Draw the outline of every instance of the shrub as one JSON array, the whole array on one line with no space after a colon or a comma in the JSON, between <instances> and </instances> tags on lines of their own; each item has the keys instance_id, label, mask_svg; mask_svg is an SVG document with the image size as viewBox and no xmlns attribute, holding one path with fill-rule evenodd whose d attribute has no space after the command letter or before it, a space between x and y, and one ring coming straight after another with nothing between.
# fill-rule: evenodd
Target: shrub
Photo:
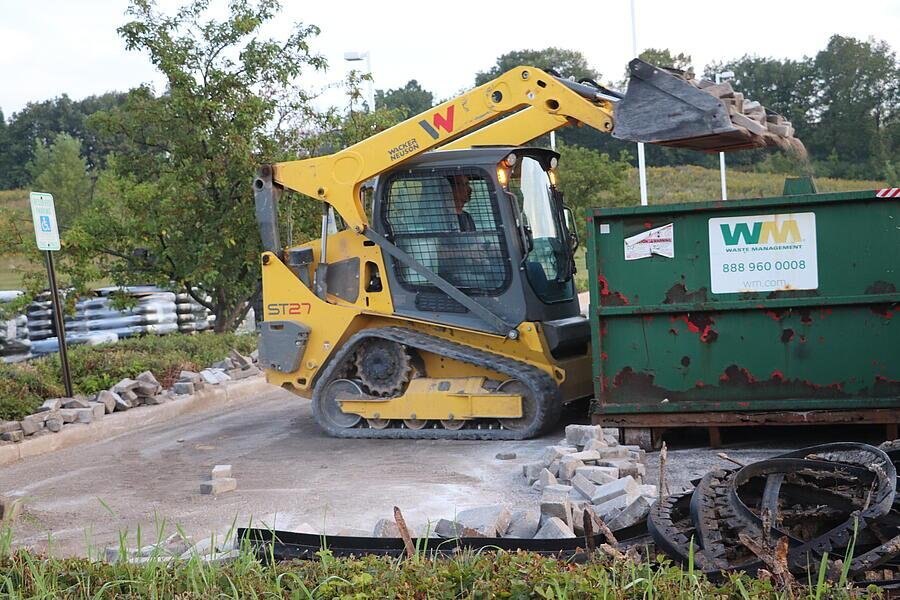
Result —
<instances>
[{"instance_id":1,"label":"shrub","mask_svg":"<svg viewBox=\"0 0 900 600\"><path fill-rule=\"evenodd\" d=\"M122 340L116 344L93 346L76 346L69 349L69 361L74 392L78 394L92 394L109 388L123 378L135 376L145 370L152 371L164 386L169 386L181 369L198 370L226 357L232 348L246 355L256 348L256 335L249 335L201 333L196 335L147 336ZM30 362L11 365L0 365L0 419L17 419L34 412L46 398L63 396L64 392L61 377L59 354L54 354Z\"/></svg>"}]
</instances>

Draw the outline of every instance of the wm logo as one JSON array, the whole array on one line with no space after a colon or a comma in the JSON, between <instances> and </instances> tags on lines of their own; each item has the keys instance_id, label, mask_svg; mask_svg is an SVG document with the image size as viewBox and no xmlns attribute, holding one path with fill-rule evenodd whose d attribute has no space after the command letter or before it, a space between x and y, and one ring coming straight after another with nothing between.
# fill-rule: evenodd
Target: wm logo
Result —
<instances>
[{"instance_id":1,"label":"wm logo","mask_svg":"<svg viewBox=\"0 0 900 600\"><path fill-rule=\"evenodd\" d=\"M745 244L750 245L773 243L779 244L788 243L797 243L802 241L799 226L796 220L790 219L779 224L774 221L759 221L751 223L737 223L732 227L724 223L720 225L724 242L726 246L738 245L742 239Z\"/></svg>"}]
</instances>

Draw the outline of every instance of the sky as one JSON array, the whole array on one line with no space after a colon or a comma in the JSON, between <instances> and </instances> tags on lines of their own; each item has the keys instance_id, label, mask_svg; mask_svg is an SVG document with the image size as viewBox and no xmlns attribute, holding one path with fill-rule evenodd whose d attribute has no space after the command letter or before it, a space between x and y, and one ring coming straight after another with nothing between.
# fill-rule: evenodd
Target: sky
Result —
<instances>
[{"instance_id":1,"label":"sky","mask_svg":"<svg viewBox=\"0 0 900 600\"><path fill-rule=\"evenodd\" d=\"M302 75L298 85L314 91L342 80L352 65L343 60L344 52L368 52L375 86L380 89L398 88L413 78L442 101L473 85L474 73L490 68L498 56L511 50L557 46L581 51L604 79L621 80L628 60L633 57L630 0L595 2L518 0L504 3L464 2L319 0L315 2L283 0L283 12L267 31L282 38L296 21L319 26L321 34L311 41L313 50L328 59L328 72ZM162 90L162 81L144 54L126 51L115 29L127 21L128 0L0 0L0 108L8 118L30 101L42 101L65 93L74 99L149 83ZM900 0L857 0L849 4L832 1L755 0L751 2L724 2L720 0L635 0L637 48L656 47L690 54L699 73L707 63L749 54L795 59L817 53L832 34L884 40L900 52ZM157 0L161 10L174 13L178 0ZM340 104L342 96L335 92L323 96L322 103ZM225 0L210 0L223 15Z\"/></svg>"}]
</instances>

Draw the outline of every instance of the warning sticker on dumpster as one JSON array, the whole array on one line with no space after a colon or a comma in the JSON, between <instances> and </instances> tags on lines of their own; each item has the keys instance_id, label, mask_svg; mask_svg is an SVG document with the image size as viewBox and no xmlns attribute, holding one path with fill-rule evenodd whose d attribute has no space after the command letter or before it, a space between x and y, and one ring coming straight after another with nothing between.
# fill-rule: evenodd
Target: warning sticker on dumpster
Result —
<instances>
[{"instance_id":1,"label":"warning sticker on dumpster","mask_svg":"<svg viewBox=\"0 0 900 600\"><path fill-rule=\"evenodd\" d=\"M674 259L673 223L651 229L624 239L624 254L625 260L635 260L649 257L654 254Z\"/></svg>"},{"instance_id":2,"label":"warning sticker on dumpster","mask_svg":"<svg viewBox=\"0 0 900 600\"><path fill-rule=\"evenodd\" d=\"M811 212L801 213L776 214L709 219L708 230L709 239L711 288L713 293L730 293L818 289L818 276L815 214Z\"/></svg>"}]
</instances>

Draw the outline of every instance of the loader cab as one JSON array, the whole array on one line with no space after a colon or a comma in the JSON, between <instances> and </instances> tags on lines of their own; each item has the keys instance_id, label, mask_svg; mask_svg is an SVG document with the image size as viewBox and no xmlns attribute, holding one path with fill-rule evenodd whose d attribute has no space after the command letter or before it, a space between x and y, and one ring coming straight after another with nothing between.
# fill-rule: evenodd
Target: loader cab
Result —
<instances>
[{"instance_id":1,"label":"loader cab","mask_svg":"<svg viewBox=\"0 0 900 600\"><path fill-rule=\"evenodd\" d=\"M407 254L464 293L510 323L535 322L554 324L580 316L574 282L574 236L570 234L554 171L559 156L552 151L535 148L492 147L427 153L379 177L374 199L372 218L374 228ZM405 316L483 331L484 322L396 257L387 263L387 276L395 311ZM578 323L579 336L586 345L587 330Z\"/></svg>"}]
</instances>

